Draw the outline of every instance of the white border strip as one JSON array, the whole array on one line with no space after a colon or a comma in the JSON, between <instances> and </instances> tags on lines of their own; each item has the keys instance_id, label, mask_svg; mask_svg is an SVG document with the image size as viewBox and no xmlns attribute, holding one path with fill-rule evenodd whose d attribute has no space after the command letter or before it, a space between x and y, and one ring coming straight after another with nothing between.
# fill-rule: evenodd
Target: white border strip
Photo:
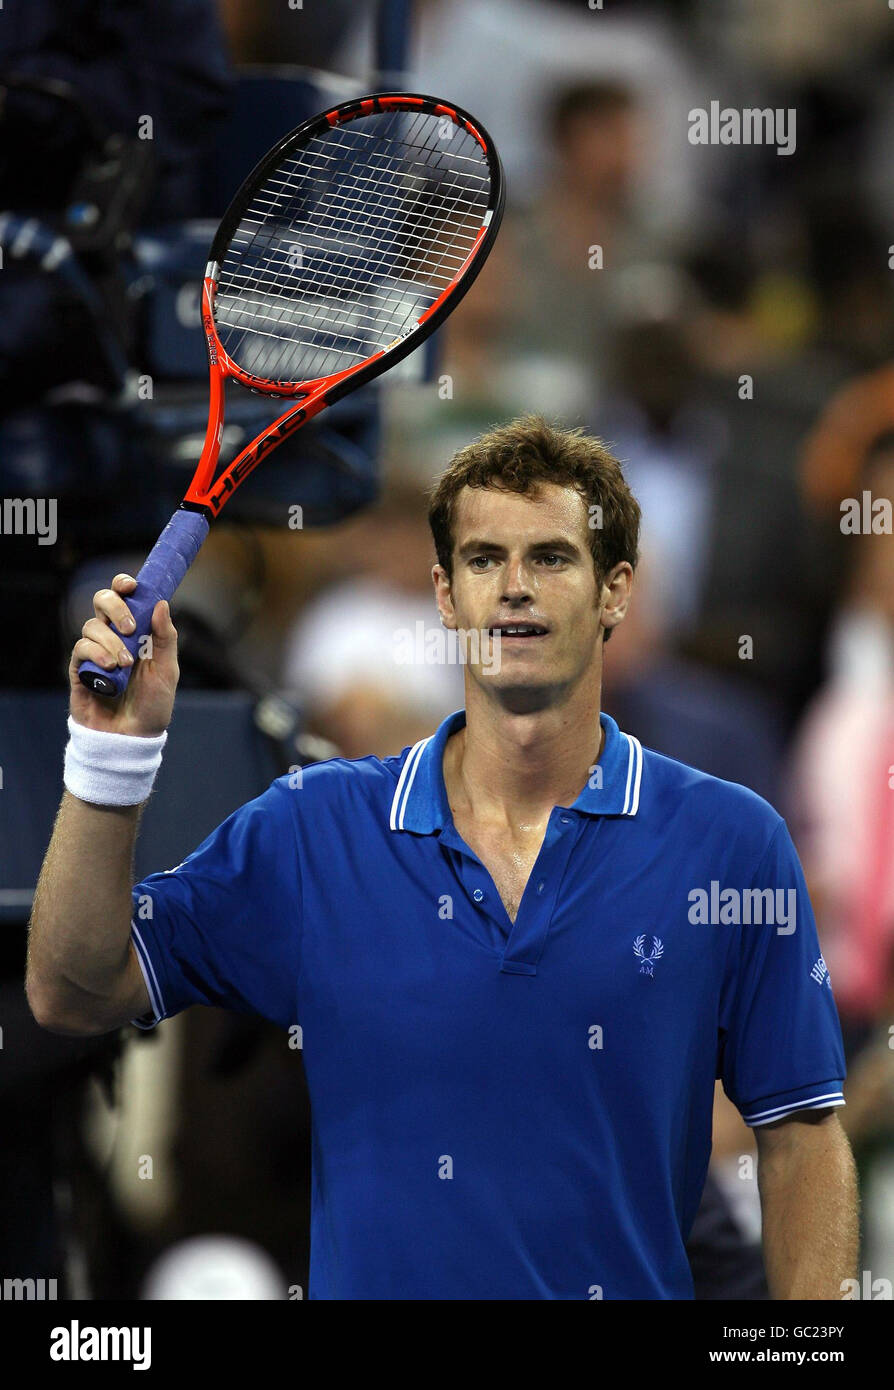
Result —
<instances>
[{"instance_id":1,"label":"white border strip","mask_svg":"<svg viewBox=\"0 0 894 1390\"><path fill-rule=\"evenodd\" d=\"M804 1100L758 1113L754 1117L742 1116L748 1126L755 1127L772 1122L786 1115L802 1109L824 1108L845 1105L845 1100L842 1091L838 1091L819 1096L811 1097Z\"/></svg>"},{"instance_id":2,"label":"white border strip","mask_svg":"<svg viewBox=\"0 0 894 1390\"><path fill-rule=\"evenodd\" d=\"M640 791L644 759L641 743L635 736L628 735L636 750L636 769L632 804L629 812L631 816L636 815L639 807Z\"/></svg>"},{"instance_id":3,"label":"white border strip","mask_svg":"<svg viewBox=\"0 0 894 1390\"><path fill-rule=\"evenodd\" d=\"M166 1015L160 988L151 959L134 920L131 924L131 931L135 946L137 956L155 1016L155 1023L162 1021ZM147 1027L142 1023L135 1023L139 1027Z\"/></svg>"},{"instance_id":4,"label":"white border strip","mask_svg":"<svg viewBox=\"0 0 894 1390\"><path fill-rule=\"evenodd\" d=\"M632 740L629 735L624 734L628 745L628 762L627 777L624 802L622 808L621 814L627 814L630 798L630 792L632 776L634 754L634 750Z\"/></svg>"},{"instance_id":5,"label":"white border strip","mask_svg":"<svg viewBox=\"0 0 894 1390\"><path fill-rule=\"evenodd\" d=\"M407 757L399 779L391 806L389 826L392 830L404 828L404 818L408 798L422 752L430 741L432 736L428 736L415 744Z\"/></svg>"},{"instance_id":6,"label":"white border strip","mask_svg":"<svg viewBox=\"0 0 894 1390\"><path fill-rule=\"evenodd\" d=\"M628 767L624 801L621 815L635 815L638 810L643 760L642 748L638 739L631 735L624 733L628 746Z\"/></svg>"}]
</instances>

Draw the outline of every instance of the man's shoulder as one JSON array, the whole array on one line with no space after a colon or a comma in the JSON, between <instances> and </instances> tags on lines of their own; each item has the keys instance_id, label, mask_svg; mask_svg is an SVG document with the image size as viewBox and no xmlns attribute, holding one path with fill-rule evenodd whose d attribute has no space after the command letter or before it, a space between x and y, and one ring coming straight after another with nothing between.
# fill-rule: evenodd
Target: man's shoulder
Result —
<instances>
[{"instance_id":1,"label":"man's shoulder","mask_svg":"<svg viewBox=\"0 0 894 1390\"><path fill-rule=\"evenodd\" d=\"M649 788L649 805L658 824L682 818L691 833L710 833L712 839L718 835L735 835L737 840L747 840L755 852L765 850L776 832L785 824L783 818L767 800L744 785L719 778L650 748L643 748L643 794Z\"/></svg>"},{"instance_id":2,"label":"man's shoulder","mask_svg":"<svg viewBox=\"0 0 894 1390\"><path fill-rule=\"evenodd\" d=\"M323 810L328 804L335 807L358 806L364 803L372 808L390 804L404 764L411 750L410 745L400 753L382 758L372 755L355 759L338 756L292 769L275 780L269 790L279 796L285 794L303 808Z\"/></svg>"}]
</instances>

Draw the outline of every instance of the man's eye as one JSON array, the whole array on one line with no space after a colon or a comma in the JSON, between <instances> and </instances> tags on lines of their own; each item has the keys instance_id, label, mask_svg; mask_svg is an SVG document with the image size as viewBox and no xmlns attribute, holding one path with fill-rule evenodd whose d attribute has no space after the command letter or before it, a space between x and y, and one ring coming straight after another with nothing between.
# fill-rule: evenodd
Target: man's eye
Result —
<instances>
[{"instance_id":1,"label":"man's eye","mask_svg":"<svg viewBox=\"0 0 894 1390\"><path fill-rule=\"evenodd\" d=\"M482 570L487 566L490 561L491 557L483 555L471 557L470 564L473 568L476 568Z\"/></svg>"},{"instance_id":2,"label":"man's eye","mask_svg":"<svg viewBox=\"0 0 894 1390\"><path fill-rule=\"evenodd\" d=\"M564 562L564 557L559 555L550 554L541 557L542 561L550 567L554 568Z\"/></svg>"}]
</instances>

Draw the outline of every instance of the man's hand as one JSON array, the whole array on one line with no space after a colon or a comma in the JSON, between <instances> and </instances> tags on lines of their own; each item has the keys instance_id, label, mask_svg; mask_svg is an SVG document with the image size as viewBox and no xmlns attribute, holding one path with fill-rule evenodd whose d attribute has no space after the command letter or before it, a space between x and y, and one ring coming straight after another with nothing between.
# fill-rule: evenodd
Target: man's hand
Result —
<instances>
[{"instance_id":1,"label":"man's hand","mask_svg":"<svg viewBox=\"0 0 894 1390\"><path fill-rule=\"evenodd\" d=\"M771 1297L777 1300L840 1300L843 1296L842 1282L855 1276L858 1258L858 1199L855 1166L848 1142L835 1110L815 1111L804 1110L774 1124L755 1127L759 1158L758 1178L762 1211L764 1259Z\"/></svg>"},{"instance_id":2,"label":"man's hand","mask_svg":"<svg viewBox=\"0 0 894 1390\"><path fill-rule=\"evenodd\" d=\"M123 596L133 593L137 582L131 575L119 574L113 579L111 588L98 591L94 596L95 616L84 623L81 637L73 648L69 671L71 695L70 712L76 723L97 730L149 737L162 733L170 723L179 673L177 658L177 634L170 617L169 605L164 600L156 604L152 619L151 640L146 655L138 658L125 693L119 700L95 695L80 682L77 672L80 662L91 660L108 670L132 664L130 655L110 625L113 621L122 633L133 632L135 622Z\"/></svg>"}]
</instances>

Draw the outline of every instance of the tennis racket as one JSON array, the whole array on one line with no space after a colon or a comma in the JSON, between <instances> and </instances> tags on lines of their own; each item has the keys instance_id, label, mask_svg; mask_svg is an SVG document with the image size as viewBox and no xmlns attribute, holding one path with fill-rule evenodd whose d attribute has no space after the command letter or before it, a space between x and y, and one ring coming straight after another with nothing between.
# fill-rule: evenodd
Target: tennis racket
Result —
<instances>
[{"instance_id":1,"label":"tennis racket","mask_svg":"<svg viewBox=\"0 0 894 1390\"><path fill-rule=\"evenodd\" d=\"M211 374L207 435L190 488L139 572L128 605L136 622L133 635L117 634L135 659L144 654L155 603L172 597L228 498L278 445L309 419L407 356L441 324L470 287L492 247L503 214L504 182L499 156L487 132L472 116L450 103L424 95L383 93L343 103L300 125L278 142L245 180L228 209L211 246L204 277L202 317ZM218 471L228 378L251 390L293 402L222 470ZM79 679L97 695L121 696L136 665L106 670L87 660L79 666Z\"/></svg>"}]
</instances>

